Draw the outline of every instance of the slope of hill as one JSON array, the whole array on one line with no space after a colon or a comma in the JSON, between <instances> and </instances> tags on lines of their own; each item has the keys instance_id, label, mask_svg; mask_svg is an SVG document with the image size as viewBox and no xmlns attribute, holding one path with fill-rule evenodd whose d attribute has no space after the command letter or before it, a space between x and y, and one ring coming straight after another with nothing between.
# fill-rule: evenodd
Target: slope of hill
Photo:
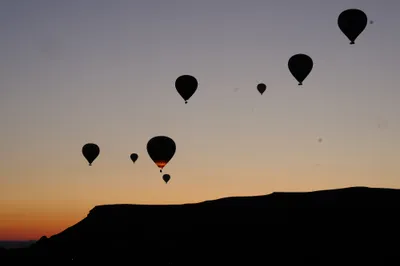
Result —
<instances>
[{"instance_id":1,"label":"slope of hill","mask_svg":"<svg viewBox=\"0 0 400 266\"><path fill-rule=\"evenodd\" d=\"M384 266L385 260L392 262L397 259L400 219L400 190L359 187L301 193L274 193L263 196L241 197L232 197L192 204L172 205L106 205L94 207L82 221L60 233L49 238L43 238L28 249L7 252L8 257L21 258L27 260L61 264L98 263L111 262L115 265L130 263L134 265L187 265L240 263L248 265L258 265L270 262L281 264L285 263L331 265L339 263L355 263L374 262Z\"/></svg>"}]
</instances>

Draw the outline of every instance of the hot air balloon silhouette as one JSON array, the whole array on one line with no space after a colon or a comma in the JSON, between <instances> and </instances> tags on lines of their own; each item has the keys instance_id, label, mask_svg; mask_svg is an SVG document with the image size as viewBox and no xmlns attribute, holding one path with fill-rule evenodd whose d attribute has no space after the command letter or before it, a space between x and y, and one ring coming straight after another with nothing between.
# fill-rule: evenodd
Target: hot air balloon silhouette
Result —
<instances>
[{"instance_id":1,"label":"hot air balloon silhouette","mask_svg":"<svg viewBox=\"0 0 400 266\"><path fill-rule=\"evenodd\" d=\"M349 9L344 11L339 15L338 20L338 25L340 29L344 34L350 41L350 44L354 44L357 37L363 32L366 27L368 20L366 14L362 11L358 9Z\"/></svg>"},{"instance_id":2,"label":"hot air balloon silhouette","mask_svg":"<svg viewBox=\"0 0 400 266\"><path fill-rule=\"evenodd\" d=\"M299 83L298 85L302 85L302 83L305 79L310 73L313 67L313 60L308 55L302 54L296 54L291 57L288 62L288 67L291 73L294 77Z\"/></svg>"},{"instance_id":3,"label":"hot air balloon silhouette","mask_svg":"<svg viewBox=\"0 0 400 266\"><path fill-rule=\"evenodd\" d=\"M133 152L130 156L130 158L133 162L134 164L138 158L138 154L134 153Z\"/></svg>"},{"instance_id":4,"label":"hot air balloon silhouette","mask_svg":"<svg viewBox=\"0 0 400 266\"><path fill-rule=\"evenodd\" d=\"M162 178L163 178L164 182L167 184L170 179L171 178L169 174L164 174Z\"/></svg>"},{"instance_id":5,"label":"hot air balloon silhouette","mask_svg":"<svg viewBox=\"0 0 400 266\"><path fill-rule=\"evenodd\" d=\"M196 78L190 75L183 75L179 77L178 77L175 82L175 86L177 91L180 95L185 101L185 105L187 102L196 91L198 86L198 82Z\"/></svg>"},{"instance_id":6,"label":"hot air balloon silhouette","mask_svg":"<svg viewBox=\"0 0 400 266\"><path fill-rule=\"evenodd\" d=\"M84 157L85 157L89 164L89 166L91 166L93 162L98 156L100 152L100 150L99 146L93 143L86 143L82 148L82 153Z\"/></svg>"},{"instance_id":7,"label":"hot air balloon silhouette","mask_svg":"<svg viewBox=\"0 0 400 266\"><path fill-rule=\"evenodd\" d=\"M267 86L263 83L259 83L257 86L257 89L261 95L266 91Z\"/></svg>"},{"instance_id":8,"label":"hot air balloon silhouette","mask_svg":"<svg viewBox=\"0 0 400 266\"><path fill-rule=\"evenodd\" d=\"M170 138L166 136L156 136L149 140L147 144L147 151L150 157L156 165L160 168L160 172L162 172L162 170L166 165L173 157L175 153L176 149L176 145L174 141Z\"/></svg>"}]
</instances>

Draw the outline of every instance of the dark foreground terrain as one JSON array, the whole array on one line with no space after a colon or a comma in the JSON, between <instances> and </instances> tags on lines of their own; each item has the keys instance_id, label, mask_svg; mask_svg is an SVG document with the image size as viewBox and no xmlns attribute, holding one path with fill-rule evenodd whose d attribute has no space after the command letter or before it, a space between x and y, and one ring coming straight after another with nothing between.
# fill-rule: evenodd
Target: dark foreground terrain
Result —
<instances>
[{"instance_id":1,"label":"dark foreground terrain","mask_svg":"<svg viewBox=\"0 0 400 266\"><path fill-rule=\"evenodd\" d=\"M274 193L263 196L226 198L194 204L174 205L116 205L96 206L85 219L62 232L49 238L43 237L28 248L2 251L0 265L13 265L24 262L33 265L93 265L107 263L111 265L263 265L338 265L358 265L374 263L374 265L397 265L400 261L400 190L359 187L303 193Z\"/></svg>"}]
</instances>

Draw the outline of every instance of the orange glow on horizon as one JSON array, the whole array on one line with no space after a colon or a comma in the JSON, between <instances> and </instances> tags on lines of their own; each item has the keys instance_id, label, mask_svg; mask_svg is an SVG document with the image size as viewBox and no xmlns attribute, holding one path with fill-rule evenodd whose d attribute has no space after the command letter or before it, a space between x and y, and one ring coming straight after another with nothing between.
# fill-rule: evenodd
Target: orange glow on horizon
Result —
<instances>
[{"instance_id":1,"label":"orange glow on horizon","mask_svg":"<svg viewBox=\"0 0 400 266\"><path fill-rule=\"evenodd\" d=\"M58 234L77 223L84 218L88 212L83 210L83 208L79 206L60 204L51 204L40 201L36 202L32 200L24 203L19 202L20 206L18 206L15 201L14 203L0 205L0 240L5 241L17 241L38 240L43 236L51 237L53 235Z\"/></svg>"},{"instance_id":2,"label":"orange glow on horizon","mask_svg":"<svg viewBox=\"0 0 400 266\"><path fill-rule=\"evenodd\" d=\"M41 219L34 219L30 216L29 219L19 220L14 219L12 220L1 221L0 230L0 240L5 241L18 241L35 240L39 240L43 236L49 237L56 234L60 233L69 227L77 223L81 218L74 219L68 218L57 220L51 219L51 217L44 217Z\"/></svg>"}]
</instances>

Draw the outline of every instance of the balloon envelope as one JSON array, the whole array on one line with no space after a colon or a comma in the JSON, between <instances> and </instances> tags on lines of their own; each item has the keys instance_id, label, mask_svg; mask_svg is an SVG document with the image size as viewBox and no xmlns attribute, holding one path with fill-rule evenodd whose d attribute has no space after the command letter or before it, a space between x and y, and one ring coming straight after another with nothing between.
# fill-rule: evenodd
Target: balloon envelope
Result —
<instances>
[{"instance_id":1,"label":"balloon envelope","mask_svg":"<svg viewBox=\"0 0 400 266\"><path fill-rule=\"evenodd\" d=\"M264 83L261 83L257 85L257 89L260 93L261 95L265 92L267 87Z\"/></svg>"},{"instance_id":2,"label":"balloon envelope","mask_svg":"<svg viewBox=\"0 0 400 266\"><path fill-rule=\"evenodd\" d=\"M185 101L186 104L187 102L196 91L198 86L198 82L196 78L190 75L182 75L176 79L175 84L176 89L180 95Z\"/></svg>"},{"instance_id":3,"label":"balloon envelope","mask_svg":"<svg viewBox=\"0 0 400 266\"><path fill-rule=\"evenodd\" d=\"M82 151L83 156L86 158L89 164L89 166L91 166L93 162L98 156L100 152L100 150L99 146L93 143L88 143L83 146Z\"/></svg>"},{"instance_id":4,"label":"balloon envelope","mask_svg":"<svg viewBox=\"0 0 400 266\"><path fill-rule=\"evenodd\" d=\"M344 11L339 15L338 20L338 25L340 29L351 42L350 43L350 44L354 44L357 37L363 32L366 27L368 20L366 15L363 11L356 9L349 9Z\"/></svg>"},{"instance_id":5,"label":"balloon envelope","mask_svg":"<svg viewBox=\"0 0 400 266\"><path fill-rule=\"evenodd\" d=\"M288 67L291 73L294 77L299 83L298 85L302 85L302 83L305 79L310 73L313 67L313 60L308 55L302 54L296 54L291 57L288 62Z\"/></svg>"},{"instance_id":6,"label":"balloon envelope","mask_svg":"<svg viewBox=\"0 0 400 266\"><path fill-rule=\"evenodd\" d=\"M133 162L134 164L138 158L138 155L136 153L132 153L130 156L130 157Z\"/></svg>"},{"instance_id":7,"label":"balloon envelope","mask_svg":"<svg viewBox=\"0 0 400 266\"><path fill-rule=\"evenodd\" d=\"M170 138L166 136L156 136L149 140L147 144L147 150L150 157L154 162L160 169L160 173L162 170L170 160L171 160L175 153L176 149L176 145L174 141Z\"/></svg>"},{"instance_id":8,"label":"balloon envelope","mask_svg":"<svg viewBox=\"0 0 400 266\"><path fill-rule=\"evenodd\" d=\"M163 177L162 177L166 184L167 182L168 184L168 182L170 179L171 178L169 174L164 174Z\"/></svg>"}]
</instances>

